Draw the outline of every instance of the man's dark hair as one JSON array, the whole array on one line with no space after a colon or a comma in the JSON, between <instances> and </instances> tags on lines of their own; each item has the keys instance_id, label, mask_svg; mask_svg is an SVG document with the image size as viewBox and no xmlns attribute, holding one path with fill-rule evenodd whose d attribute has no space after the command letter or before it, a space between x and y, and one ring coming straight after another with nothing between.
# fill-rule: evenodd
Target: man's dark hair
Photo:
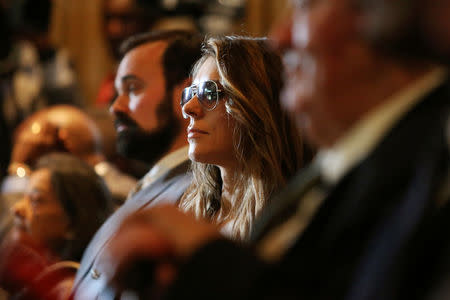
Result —
<instances>
[{"instance_id":1,"label":"man's dark hair","mask_svg":"<svg viewBox=\"0 0 450 300\"><path fill-rule=\"evenodd\" d=\"M168 45L163 55L162 60L163 70L166 83L166 91L170 91L174 86L180 83L189 76L191 69L194 64L201 56L201 44L203 40L200 34L188 31L180 30L172 30L168 31L154 31L142 33L133 36L124 41L119 49L122 57L130 51L144 44L159 41L164 41L168 43Z\"/></svg>"}]
</instances>

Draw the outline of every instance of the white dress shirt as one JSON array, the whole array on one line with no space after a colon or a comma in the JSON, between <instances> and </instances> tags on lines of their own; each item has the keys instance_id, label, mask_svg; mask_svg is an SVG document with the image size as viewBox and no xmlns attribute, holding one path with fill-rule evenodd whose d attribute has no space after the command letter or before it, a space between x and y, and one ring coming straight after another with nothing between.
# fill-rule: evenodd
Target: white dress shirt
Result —
<instances>
[{"instance_id":1,"label":"white dress shirt","mask_svg":"<svg viewBox=\"0 0 450 300\"><path fill-rule=\"evenodd\" d=\"M188 152L189 146L185 146L183 147L171 152L160 159L147 173L138 183L136 186L136 188L131 191L128 197L128 199L137 192L145 188L157 180L169 171L185 161L189 159L188 156Z\"/></svg>"}]
</instances>

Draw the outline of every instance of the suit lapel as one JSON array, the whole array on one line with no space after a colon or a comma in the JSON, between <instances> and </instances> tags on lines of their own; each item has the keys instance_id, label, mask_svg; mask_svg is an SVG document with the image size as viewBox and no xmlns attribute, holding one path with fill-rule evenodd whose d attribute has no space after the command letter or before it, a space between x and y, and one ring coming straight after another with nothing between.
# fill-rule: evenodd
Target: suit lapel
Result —
<instances>
[{"instance_id":1,"label":"suit lapel","mask_svg":"<svg viewBox=\"0 0 450 300\"><path fill-rule=\"evenodd\" d=\"M319 182L319 169L317 164L310 164L307 168L298 173L291 181L286 188L271 200L269 207L263 211L260 217L256 223L250 237L250 241L257 242L273 228L279 225L292 216L296 211L300 199L315 185Z\"/></svg>"},{"instance_id":2,"label":"suit lapel","mask_svg":"<svg viewBox=\"0 0 450 300\"><path fill-rule=\"evenodd\" d=\"M349 171L329 193L324 202L303 233L283 258L280 269L289 274L289 284L303 289L305 298L309 295L319 299L318 290L322 289L326 295L338 298L346 293L353 276L358 276L359 266L382 262L379 257L385 257L383 253L399 253L404 243L430 213L435 207L430 200L436 188L436 174L445 162L440 151L445 143L443 130L448 116L448 85L444 84L431 93L408 112L388 133L366 159ZM370 253L387 234L390 240L399 239L399 244L387 243L388 249L375 253ZM304 180L297 177L297 181L287 186L288 191L282 191L281 198L293 196ZM292 201L285 200L285 209L271 219L284 219L283 212L288 211ZM430 181L420 180L421 176L426 176ZM410 222L407 227L405 221Z\"/></svg>"},{"instance_id":3,"label":"suit lapel","mask_svg":"<svg viewBox=\"0 0 450 300\"><path fill-rule=\"evenodd\" d=\"M407 113L383 139L367 158L348 173L331 191L305 231L283 259L282 267L296 275L292 277L293 285L301 285L307 298L309 289L311 294L317 296L318 284L323 285L326 295L333 295L337 298L344 294L352 277L359 272L358 265L380 262L385 253L397 253L409 236L415 232L416 228L435 206L429 200L436 189L436 175L442 163L442 154L438 150L443 148L443 125L448 115L448 96L446 85L437 89ZM388 249L371 254L370 250L377 246L377 241L385 239L388 234L390 240L398 240L399 244L387 243ZM430 181L420 180L421 176L426 176ZM408 227L403 223L409 221ZM395 232L390 229L395 228Z\"/></svg>"},{"instance_id":4,"label":"suit lapel","mask_svg":"<svg viewBox=\"0 0 450 300\"><path fill-rule=\"evenodd\" d=\"M77 274L77 278L74 282L78 282L85 276L106 243L111 239L123 220L131 214L139 210L153 201L173 184L175 177L186 174L190 165L190 161L187 160L165 174L153 183L145 188L134 194L132 198L126 201L103 225L95 235L82 257L91 261L82 261L79 272Z\"/></svg>"}]
</instances>

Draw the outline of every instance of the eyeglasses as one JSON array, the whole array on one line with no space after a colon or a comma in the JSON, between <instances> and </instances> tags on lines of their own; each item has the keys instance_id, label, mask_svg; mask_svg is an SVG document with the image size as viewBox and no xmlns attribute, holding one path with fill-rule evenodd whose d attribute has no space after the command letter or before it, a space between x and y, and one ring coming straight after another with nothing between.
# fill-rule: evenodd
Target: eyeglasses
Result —
<instances>
[{"instance_id":1,"label":"eyeglasses","mask_svg":"<svg viewBox=\"0 0 450 300\"><path fill-rule=\"evenodd\" d=\"M223 90L218 89L218 85L215 81L210 80L199 83L192 85L188 87L183 90L180 103L182 107L188 102L196 95L200 103L205 109L210 111L215 109L219 100L223 93Z\"/></svg>"}]
</instances>

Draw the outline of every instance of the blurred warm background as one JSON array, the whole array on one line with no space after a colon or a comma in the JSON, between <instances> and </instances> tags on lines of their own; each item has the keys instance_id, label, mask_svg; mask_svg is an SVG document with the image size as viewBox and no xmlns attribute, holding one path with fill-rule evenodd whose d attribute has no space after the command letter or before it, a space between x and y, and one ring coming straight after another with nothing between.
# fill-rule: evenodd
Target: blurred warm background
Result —
<instances>
[{"instance_id":1,"label":"blurred warm background","mask_svg":"<svg viewBox=\"0 0 450 300\"><path fill-rule=\"evenodd\" d=\"M103 18L103 0L54 0L54 5L52 14L51 37L57 47L63 47L68 49L73 61L83 95L87 104L91 103L97 94L99 85L104 77L113 67L113 60L104 39L102 26ZM272 24L285 16L288 10L288 0L173 0L162 0L158 1L150 1L162 6L171 7L173 11L170 18L164 18L164 26L171 26L170 22L178 22L180 18L174 16L190 13L182 11L184 2L190 5L198 5L203 10L201 14L197 12L190 15L196 22L201 23L203 32L220 32L261 36L266 35Z\"/></svg>"},{"instance_id":2,"label":"blurred warm background","mask_svg":"<svg viewBox=\"0 0 450 300\"><path fill-rule=\"evenodd\" d=\"M115 70L120 59L120 55L117 50L124 39L136 33L157 29L177 29L194 30L206 35L227 34L258 36L267 36L274 24L285 19L289 12L290 0L0 0L0 132L3 142L0 152L0 179L8 175L15 176L17 171L24 167L17 163L25 163L22 159L18 159L13 150L15 143L18 149L24 148L16 130L22 122L35 113L52 106L67 104L77 107L90 115L101 130L103 151L107 159L113 161L121 168L139 178L144 174L143 169L117 155L115 142L116 134L111 114L107 111L115 95L114 82ZM42 136L40 127L31 133L33 143L46 143L45 137L38 141L33 140ZM53 128L46 131L58 147L66 149L58 144L57 130Z\"/></svg>"}]
</instances>

